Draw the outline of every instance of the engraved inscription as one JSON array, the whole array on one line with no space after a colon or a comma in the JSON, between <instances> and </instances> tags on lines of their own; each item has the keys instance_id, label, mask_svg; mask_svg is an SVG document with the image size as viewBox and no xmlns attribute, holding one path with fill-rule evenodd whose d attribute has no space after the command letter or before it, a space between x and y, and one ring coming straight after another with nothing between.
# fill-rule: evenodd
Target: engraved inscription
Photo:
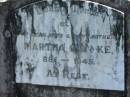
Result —
<instances>
[{"instance_id":1,"label":"engraved inscription","mask_svg":"<svg viewBox=\"0 0 130 97\"><path fill-rule=\"evenodd\" d=\"M89 1L71 1L55 0L50 1L43 1L34 3L18 9L14 15L16 22L12 21L16 27L17 38L16 45L17 52L16 71L16 83L27 83L44 85L72 87L89 88L101 89L118 90L124 90L124 14L120 11L104 5Z\"/></svg>"}]
</instances>

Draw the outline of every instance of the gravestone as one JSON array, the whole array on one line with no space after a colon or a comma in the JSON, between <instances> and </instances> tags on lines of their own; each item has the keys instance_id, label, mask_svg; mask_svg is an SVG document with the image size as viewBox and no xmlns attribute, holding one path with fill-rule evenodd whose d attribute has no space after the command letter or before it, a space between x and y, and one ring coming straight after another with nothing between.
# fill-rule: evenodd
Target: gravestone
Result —
<instances>
[{"instance_id":1,"label":"gravestone","mask_svg":"<svg viewBox=\"0 0 130 97\"><path fill-rule=\"evenodd\" d=\"M54 0L52 1L42 1L36 2L20 8L15 11L12 16L12 24L15 29L13 31L16 36L16 45L15 43L17 53L16 54L16 83L21 83L39 85L58 86L67 87L84 88L112 90L117 90L124 91L125 87L124 70L124 13L120 11L110 7L97 3L89 1L62 1Z\"/></svg>"}]
</instances>

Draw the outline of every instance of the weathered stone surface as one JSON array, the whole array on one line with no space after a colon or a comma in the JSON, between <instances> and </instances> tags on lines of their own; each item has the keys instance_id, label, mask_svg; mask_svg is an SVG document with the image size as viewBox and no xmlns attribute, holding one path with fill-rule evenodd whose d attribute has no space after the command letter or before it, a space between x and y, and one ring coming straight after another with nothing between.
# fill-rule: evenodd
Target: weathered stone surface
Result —
<instances>
[{"instance_id":1,"label":"weathered stone surface","mask_svg":"<svg viewBox=\"0 0 130 97\"><path fill-rule=\"evenodd\" d=\"M17 89L17 93L19 96L17 97L63 97L61 96L66 97L76 97L76 95L78 96L77 97L81 96L82 97L130 97L130 90L129 85L130 79L127 79L128 81L126 86L128 89L127 94L126 92L110 91L94 90L82 89L66 88L60 87L62 88L54 87L42 86L32 85L22 84L18 84L16 88L17 88L16 91ZM95 1L108 5L112 6L120 10L125 11L127 10L123 10L128 6L121 5L124 3L120 3L120 6L118 2L121 0L118 0L117 1L117 3L114 3L115 0L92 0ZM12 8L14 8L22 6L31 2L35 1L36 0L11 0L12 2L11 1ZM0 93L0 97L9 97L12 95L7 93L4 94ZM4 44L0 41L0 45L2 48ZM7 11L5 11L0 15L4 17L6 16L3 16L3 13ZM0 78L3 78L3 76L1 73ZM6 54L1 54L3 55L0 55L0 59L1 57L2 56ZM12 76L9 72L8 75L8 76ZM4 65L6 69L8 66L8 65L6 66ZM2 33L3 30L1 30L0 33ZM6 87L7 86L3 84L3 86L4 86ZM1 62L0 60L0 66L1 64L2 60ZM12 90L10 87L9 90ZM2 8L0 8L0 9L4 9ZM10 80L7 81L10 82ZM6 50L5 48L4 50ZM3 51L1 52L3 53ZM129 69L128 71L130 71ZM129 76L128 74L127 76ZM54 94L55 92L55 96ZM78 93L79 95L77 95ZM122 0L123 1L125 0ZM128 64L129 66L129 63ZM127 71L126 72L127 74Z\"/></svg>"},{"instance_id":2,"label":"weathered stone surface","mask_svg":"<svg viewBox=\"0 0 130 97\"><path fill-rule=\"evenodd\" d=\"M29 83L42 85L65 86L71 87L90 88L98 89L119 90L124 90L124 29L124 15L121 11L111 8L107 6L92 2L88 1L75 1L71 2L59 1L40 1L21 8L17 10L16 9L15 20L13 19L14 28L18 28L12 33L17 34L16 43L17 52L16 71L16 83Z\"/></svg>"}]
</instances>

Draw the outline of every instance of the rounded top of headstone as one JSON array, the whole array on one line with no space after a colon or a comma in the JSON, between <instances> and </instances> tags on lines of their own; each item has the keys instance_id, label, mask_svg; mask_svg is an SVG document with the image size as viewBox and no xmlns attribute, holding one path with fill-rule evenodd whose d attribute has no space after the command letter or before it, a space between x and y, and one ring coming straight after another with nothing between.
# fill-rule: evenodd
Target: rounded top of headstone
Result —
<instances>
[{"instance_id":1,"label":"rounded top of headstone","mask_svg":"<svg viewBox=\"0 0 130 97\"><path fill-rule=\"evenodd\" d=\"M58 2L69 2L67 3L71 2L69 3L74 2L76 3L76 1L78 5L79 1L81 4L83 2L87 4L91 4L98 5L102 7L104 7L108 9L111 9L122 14L123 14L125 13L117 9L107 5L96 2L92 1L78 0L75 1L71 0L38 0L40 1L33 2L26 5L22 6L18 8L16 8L16 10L22 8L20 9L25 8L26 8L36 4L39 4L43 2L47 2L51 5L54 1L55 3ZM5 0L3 0L3 1L4 1ZM71 6L71 5L70 4L70 6Z\"/></svg>"}]
</instances>

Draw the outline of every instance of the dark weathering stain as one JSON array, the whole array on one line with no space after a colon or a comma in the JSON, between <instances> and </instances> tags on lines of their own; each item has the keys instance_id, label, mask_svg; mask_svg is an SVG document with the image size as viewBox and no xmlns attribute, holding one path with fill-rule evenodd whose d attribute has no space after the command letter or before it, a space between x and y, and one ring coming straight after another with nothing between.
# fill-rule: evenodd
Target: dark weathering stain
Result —
<instances>
[{"instance_id":1,"label":"dark weathering stain","mask_svg":"<svg viewBox=\"0 0 130 97\"><path fill-rule=\"evenodd\" d=\"M33 6L31 5L32 6L28 6L24 8L21 8L22 13L23 12L26 12L27 13L27 17L31 17L30 16L32 17L32 21L31 25L32 23L31 27L32 25L31 33L35 34L33 33L35 33L34 24L34 17ZM19 15L16 16L21 17ZM24 25L23 23L21 26ZM22 32L25 33L27 32ZM18 14L18 13L17 12L17 14ZM21 22L22 24L22 21Z\"/></svg>"},{"instance_id":2,"label":"dark weathering stain","mask_svg":"<svg viewBox=\"0 0 130 97\"><path fill-rule=\"evenodd\" d=\"M65 1L64 3L62 0L53 0L51 4L48 3L48 1L39 2L32 5L30 5L27 6L22 8L21 9L22 12L26 12L27 13L27 17L32 17L32 21L31 25L32 23L31 27L32 25L31 29L31 33L36 34L34 26L34 10L33 12L34 6L33 5L35 5L40 9L43 11L44 11L44 10L47 6L51 6L49 7L53 8L53 5L58 5L58 3L61 9L61 7L65 8L65 11L68 16L68 7ZM13 20L12 22L15 28L16 26L16 29L15 29L18 34L23 33L24 34L28 32L21 32L22 28L22 25L24 25L21 20L21 15L20 17L18 9L13 17L14 22Z\"/></svg>"},{"instance_id":3,"label":"dark weathering stain","mask_svg":"<svg viewBox=\"0 0 130 97\"><path fill-rule=\"evenodd\" d=\"M82 33L82 29L81 27L80 32L77 36L74 32L74 28L72 24L71 26L71 32L72 42L71 51L75 52L73 53L77 53L77 54L82 52L82 51L86 52L87 50L88 45L89 41L90 32L89 27L86 27L85 37L85 39L86 37L85 42L82 42L83 37L84 35Z\"/></svg>"},{"instance_id":4,"label":"dark weathering stain","mask_svg":"<svg viewBox=\"0 0 130 97\"><path fill-rule=\"evenodd\" d=\"M113 32L113 34L116 40L116 50L119 51L120 41L122 37L123 39L123 28L124 30L123 25L124 27L123 22L123 15L121 13L117 13L117 12L113 10L113 17L116 22L116 24L111 27L111 32Z\"/></svg>"},{"instance_id":5,"label":"dark weathering stain","mask_svg":"<svg viewBox=\"0 0 130 97\"><path fill-rule=\"evenodd\" d=\"M21 69L20 74L20 75L22 79L23 74L23 70ZM24 63L20 62L20 69L21 67L22 69L23 64Z\"/></svg>"},{"instance_id":6,"label":"dark weathering stain","mask_svg":"<svg viewBox=\"0 0 130 97\"><path fill-rule=\"evenodd\" d=\"M52 5L58 4L56 3L58 2L60 6L60 7L64 7L66 11L66 14L68 14L68 7L65 1L59 0L54 0L52 1Z\"/></svg>"},{"instance_id":7,"label":"dark weathering stain","mask_svg":"<svg viewBox=\"0 0 130 97\"><path fill-rule=\"evenodd\" d=\"M22 25L21 16L18 15L18 12L13 12L9 14L10 19L9 23L8 21L10 31L13 32L14 35L19 35L21 33Z\"/></svg>"},{"instance_id":8,"label":"dark weathering stain","mask_svg":"<svg viewBox=\"0 0 130 97\"><path fill-rule=\"evenodd\" d=\"M107 14L108 11L108 8L105 7L101 5L98 5L98 9L99 13L106 13L108 16L108 12Z\"/></svg>"},{"instance_id":9,"label":"dark weathering stain","mask_svg":"<svg viewBox=\"0 0 130 97\"><path fill-rule=\"evenodd\" d=\"M71 4L71 6L76 5L80 7L78 8L83 8L84 6L85 1L72 1Z\"/></svg>"},{"instance_id":10,"label":"dark weathering stain","mask_svg":"<svg viewBox=\"0 0 130 97\"><path fill-rule=\"evenodd\" d=\"M98 5L98 11L102 16L103 22L104 22L106 17L109 16L108 11L108 9L107 8L100 5Z\"/></svg>"},{"instance_id":11,"label":"dark weathering stain","mask_svg":"<svg viewBox=\"0 0 130 97\"><path fill-rule=\"evenodd\" d=\"M31 80L33 76L33 74L36 68L36 66L32 66L34 65L28 62L26 64L27 66L26 71L28 75L29 73L29 79Z\"/></svg>"},{"instance_id":12,"label":"dark weathering stain","mask_svg":"<svg viewBox=\"0 0 130 97\"><path fill-rule=\"evenodd\" d=\"M49 6L49 3L46 1L44 1L42 2L34 4L39 7L39 8L43 10L48 6ZM32 6L31 4L30 6Z\"/></svg>"}]
</instances>

